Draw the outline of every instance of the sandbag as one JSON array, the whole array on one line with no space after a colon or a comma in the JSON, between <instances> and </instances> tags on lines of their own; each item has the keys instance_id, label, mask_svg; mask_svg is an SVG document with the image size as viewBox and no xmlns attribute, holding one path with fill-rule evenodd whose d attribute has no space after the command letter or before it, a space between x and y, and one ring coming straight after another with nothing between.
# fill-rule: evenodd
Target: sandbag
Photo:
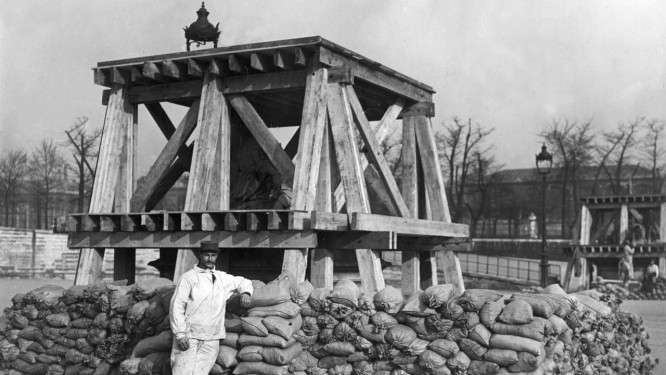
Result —
<instances>
[{"instance_id":1,"label":"sandbag","mask_svg":"<svg viewBox=\"0 0 666 375\"><path fill-rule=\"evenodd\" d=\"M301 329L305 332L306 335L313 335L317 334L320 330L320 328L317 323L317 319L314 317L309 316L305 316L302 320L302 325Z\"/></svg>"},{"instance_id":2,"label":"sandbag","mask_svg":"<svg viewBox=\"0 0 666 375\"><path fill-rule=\"evenodd\" d=\"M146 311L150 304L147 300L143 300L136 303L128 310L127 314L127 318L129 322L135 324L142 320L145 316Z\"/></svg>"},{"instance_id":3,"label":"sandbag","mask_svg":"<svg viewBox=\"0 0 666 375\"><path fill-rule=\"evenodd\" d=\"M501 293L486 289L467 289L460 297L458 300L458 304L466 311L471 312L478 312L482 308L485 303L489 301L494 302L503 297Z\"/></svg>"},{"instance_id":4,"label":"sandbag","mask_svg":"<svg viewBox=\"0 0 666 375\"><path fill-rule=\"evenodd\" d=\"M19 336L24 339L29 340L35 341L35 340L43 335L40 329L36 327L30 326L24 328L20 331Z\"/></svg>"},{"instance_id":5,"label":"sandbag","mask_svg":"<svg viewBox=\"0 0 666 375\"><path fill-rule=\"evenodd\" d=\"M287 283L275 283L273 284L269 284L259 288L255 289L252 295L250 306L251 308L255 307L270 306L277 305L286 302L291 301L289 286Z\"/></svg>"},{"instance_id":6,"label":"sandbag","mask_svg":"<svg viewBox=\"0 0 666 375\"><path fill-rule=\"evenodd\" d=\"M424 291L416 291L408 297L403 306L401 312L407 315L413 316L424 317L436 314L436 311L427 304L427 302L424 302Z\"/></svg>"},{"instance_id":7,"label":"sandbag","mask_svg":"<svg viewBox=\"0 0 666 375\"><path fill-rule=\"evenodd\" d=\"M276 366L261 362L240 362L235 368L233 372L234 375L246 375L250 374L265 375L288 375L288 370L286 366Z\"/></svg>"},{"instance_id":8,"label":"sandbag","mask_svg":"<svg viewBox=\"0 0 666 375\"><path fill-rule=\"evenodd\" d=\"M401 354L399 350L386 343L382 343L374 346L368 350L368 355L371 359L378 360L392 360ZM414 356L413 352L406 355Z\"/></svg>"},{"instance_id":9,"label":"sandbag","mask_svg":"<svg viewBox=\"0 0 666 375\"><path fill-rule=\"evenodd\" d=\"M307 351L303 350L300 354L291 361L289 365L289 371L293 373L294 372L306 372L312 368L317 367L318 359L311 354Z\"/></svg>"},{"instance_id":10,"label":"sandbag","mask_svg":"<svg viewBox=\"0 0 666 375\"><path fill-rule=\"evenodd\" d=\"M535 340L519 336L499 334L493 334L490 339L490 348L503 349L510 349L519 352L523 351L531 353L535 355L540 355L544 352L543 343Z\"/></svg>"},{"instance_id":11,"label":"sandbag","mask_svg":"<svg viewBox=\"0 0 666 375\"><path fill-rule=\"evenodd\" d=\"M303 303L308 301L310 295L314 289L313 285L307 280L295 286L290 288L289 292L292 302L293 302L299 305Z\"/></svg>"},{"instance_id":12,"label":"sandbag","mask_svg":"<svg viewBox=\"0 0 666 375\"><path fill-rule=\"evenodd\" d=\"M441 313L443 318L451 320L455 320L466 311L458 304L460 297L455 297L451 296L445 304L444 304L438 309Z\"/></svg>"},{"instance_id":13,"label":"sandbag","mask_svg":"<svg viewBox=\"0 0 666 375\"><path fill-rule=\"evenodd\" d=\"M380 330L372 324L368 324L361 327L357 328L359 335L368 340L374 343L385 343L384 337L387 330Z\"/></svg>"},{"instance_id":14,"label":"sandbag","mask_svg":"<svg viewBox=\"0 0 666 375\"><path fill-rule=\"evenodd\" d=\"M318 367L327 369L332 368L339 365L343 365L346 364L346 359L345 357L333 356L327 356L320 359L319 359L318 363Z\"/></svg>"},{"instance_id":15,"label":"sandbag","mask_svg":"<svg viewBox=\"0 0 666 375\"><path fill-rule=\"evenodd\" d=\"M411 328L407 326L403 325L397 325L388 329L386 333L384 338L386 342L390 344L399 349L404 349L408 347L417 337L416 332Z\"/></svg>"},{"instance_id":16,"label":"sandbag","mask_svg":"<svg viewBox=\"0 0 666 375\"><path fill-rule=\"evenodd\" d=\"M51 355L45 354L40 354L36 356L37 363L38 362L48 364L48 365L60 362L60 358Z\"/></svg>"},{"instance_id":17,"label":"sandbag","mask_svg":"<svg viewBox=\"0 0 666 375\"><path fill-rule=\"evenodd\" d=\"M310 306L309 302L305 302L300 304L299 306L301 310L300 315L303 317L315 317L318 315L316 311Z\"/></svg>"},{"instance_id":18,"label":"sandbag","mask_svg":"<svg viewBox=\"0 0 666 375\"><path fill-rule=\"evenodd\" d=\"M518 358L518 354L516 351L508 349L498 349L490 348L484 355L485 360L493 362L497 364L501 367L507 367L517 362Z\"/></svg>"},{"instance_id":19,"label":"sandbag","mask_svg":"<svg viewBox=\"0 0 666 375\"><path fill-rule=\"evenodd\" d=\"M45 285L37 288L27 293L24 298L31 301L41 309L44 310L56 304L63 295L65 288L60 286L50 285Z\"/></svg>"},{"instance_id":20,"label":"sandbag","mask_svg":"<svg viewBox=\"0 0 666 375\"><path fill-rule=\"evenodd\" d=\"M462 351L459 351L452 356L453 357L448 358L446 364L448 368L455 371L459 371L464 372L469 366L471 362L470 358Z\"/></svg>"},{"instance_id":21,"label":"sandbag","mask_svg":"<svg viewBox=\"0 0 666 375\"><path fill-rule=\"evenodd\" d=\"M302 318L300 314L296 314L293 318L287 319L276 316L270 316L262 319L262 323L265 327L269 333L275 334L288 340L292 337L294 333L301 329L303 323Z\"/></svg>"},{"instance_id":22,"label":"sandbag","mask_svg":"<svg viewBox=\"0 0 666 375\"><path fill-rule=\"evenodd\" d=\"M334 335L333 330L332 328L326 328L321 330L317 336L317 338L322 344L326 344L337 340Z\"/></svg>"},{"instance_id":23,"label":"sandbag","mask_svg":"<svg viewBox=\"0 0 666 375\"><path fill-rule=\"evenodd\" d=\"M498 364L492 362L486 361L476 360L472 360L469 366L467 371L467 375L495 375L499 371L500 367Z\"/></svg>"},{"instance_id":24,"label":"sandbag","mask_svg":"<svg viewBox=\"0 0 666 375\"><path fill-rule=\"evenodd\" d=\"M487 348L475 341L467 338L463 338L458 343L460 350L464 352L471 359L478 360L482 360L484 355L487 350Z\"/></svg>"},{"instance_id":25,"label":"sandbag","mask_svg":"<svg viewBox=\"0 0 666 375\"><path fill-rule=\"evenodd\" d=\"M224 338L220 340L220 345L223 345L231 348L238 349L238 342L239 334L235 333L227 332ZM164 331L167 332L172 332L170 331Z\"/></svg>"},{"instance_id":26,"label":"sandbag","mask_svg":"<svg viewBox=\"0 0 666 375\"><path fill-rule=\"evenodd\" d=\"M370 349L373 345L374 344L370 341L359 335L360 336L357 336L351 341L354 345L357 350L362 351Z\"/></svg>"},{"instance_id":27,"label":"sandbag","mask_svg":"<svg viewBox=\"0 0 666 375\"><path fill-rule=\"evenodd\" d=\"M427 348L429 344L429 342L418 338L416 338L408 347L403 349L403 352L409 355L419 355L424 352Z\"/></svg>"},{"instance_id":28,"label":"sandbag","mask_svg":"<svg viewBox=\"0 0 666 375\"><path fill-rule=\"evenodd\" d=\"M391 363L398 366L410 364L417 363L419 359L419 356L408 355L404 353L399 353L398 355L391 359Z\"/></svg>"},{"instance_id":29,"label":"sandbag","mask_svg":"<svg viewBox=\"0 0 666 375\"><path fill-rule=\"evenodd\" d=\"M531 294L518 294L516 293L511 296L509 300L512 302L517 300L521 300L527 303L531 306L534 314L532 315L548 319L555 311L556 305L549 296L545 295Z\"/></svg>"},{"instance_id":30,"label":"sandbag","mask_svg":"<svg viewBox=\"0 0 666 375\"><path fill-rule=\"evenodd\" d=\"M342 365L338 365L328 369L328 375L351 375L351 374L353 370L352 366L349 364L344 364Z\"/></svg>"},{"instance_id":31,"label":"sandbag","mask_svg":"<svg viewBox=\"0 0 666 375\"><path fill-rule=\"evenodd\" d=\"M428 349L440 355L445 358L449 358L459 351L459 347L456 342L450 340L442 339L437 340L433 341L428 344L427 349Z\"/></svg>"},{"instance_id":32,"label":"sandbag","mask_svg":"<svg viewBox=\"0 0 666 375\"><path fill-rule=\"evenodd\" d=\"M170 309L170 305L171 301L176 289L176 285L165 285L156 289L156 295L160 297L160 300L162 304L163 309L168 313Z\"/></svg>"},{"instance_id":33,"label":"sandbag","mask_svg":"<svg viewBox=\"0 0 666 375\"><path fill-rule=\"evenodd\" d=\"M530 323L534 317L533 315L532 306L527 302L523 300L518 299L512 301L506 305L497 319L501 322L508 324L523 324Z\"/></svg>"},{"instance_id":34,"label":"sandbag","mask_svg":"<svg viewBox=\"0 0 666 375\"><path fill-rule=\"evenodd\" d=\"M352 363L354 363L364 361L368 361L369 357L365 352L361 351L358 351L353 354L347 357L347 362Z\"/></svg>"},{"instance_id":35,"label":"sandbag","mask_svg":"<svg viewBox=\"0 0 666 375\"><path fill-rule=\"evenodd\" d=\"M349 342L353 342L358 335L356 331L345 322L341 322L334 328L333 333L334 337L339 341Z\"/></svg>"},{"instance_id":36,"label":"sandbag","mask_svg":"<svg viewBox=\"0 0 666 375\"><path fill-rule=\"evenodd\" d=\"M82 301L86 298L84 292L88 285L75 285L65 290L62 293L62 300L65 305L70 305Z\"/></svg>"},{"instance_id":37,"label":"sandbag","mask_svg":"<svg viewBox=\"0 0 666 375\"><path fill-rule=\"evenodd\" d=\"M376 313L376 309L373 301L374 297L374 293L372 294L367 294L363 293L359 298L358 305L358 311L367 316L372 316Z\"/></svg>"},{"instance_id":38,"label":"sandbag","mask_svg":"<svg viewBox=\"0 0 666 375\"><path fill-rule=\"evenodd\" d=\"M448 332L454 325L454 321L446 319L441 318L439 315L435 314L425 318L425 325L428 330L433 332L444 333Z\"/></svg>"},{"instance_id":39,"label":"sandbag","mask_svg":"<svg viewBox=\"0 0 666 375\"><path fill-rule=\"evenodd\" d=\"M164 352L170 352L172 348L173 342L173 335L171 331L164 331L157 335L158 336L148 337L140 341L135 345L131 355L133 357L144 357L148 355L153 353Z\"/></svg>"},{"instance_id":40,"label":"sandbag","mask_svg":"<svg viewBox=\"0 0 666 375\"><path fill-rule=\"evenodd\" d=\"M243 332L251 335L265 337L268 335L268 330L263 323L263 318L255 317L241 317L241 325L243 329Z\"/></svg>"},{"instance_id":41,"label":"sandbag","mask_svg":"<svg viewBox=\"0 0 666 375\"><path fill-rule=\"evenodd\" d=\"M70 326L74 328L84 329L88 329L92 327L93 319L89 318L78 318L80 319L73 320L70 322Z\"/></svg>"},{"instance_id":42,"label":"sandbag","mask_svg":"<svg viewBox=\"0 0 666 375\"><path fill-rule=\"evenodd\" d=\"M373 298L373 302L377 311L383 311L392 314L399 312L404 302L404 299L400 291L391 286L386 286L385 288L375 294Z\"/></svg>"},{"instance_id":43,"label":"sandbag","mask_svg":"<svg viewBox=\"0 0 666 375\"><path fill-rule=\"evenodd\" d=\"M277 316L289 319L294 317L300 313L300 307L296 304L292 302L285 302L280 304L272 306L256 307L253 308L248 311L248 316L253 317L260 317Z\"/></svg>"},{"instance_id":44,"label":"sandbag","mask_svg":"<svg viewBox=\"0 0 666 375\"><path fill-rule=\"evenodd\" d=\"M33 364L37 363L36 356L37 358L37 353L36 353L29 351L28 352L22 353L18 355L18 359L22 360L27 363L29 364Z\"/></svg>"},{"instance_id":45,"label":"sandbag","mask_svg":"<svg viewBox=\"0 0 666 375\"><path fill-rule=\"evenodd\" d=\"M543 341L547 333L547 329L550 323L547 320L539 318L534 318L530 323L518 325L514 325L501 323L498 322L493 324L490 329L491 333L500 334L513 335L528 338L539 341Z\"/></svg>"},{"instance_id":46,"label":"sandbag","mask_svg":"<svg viewBox=\"0 0 666 375\"><path fill-rule=\"evenodd\" d=\"M263 360L261 353L263 347L256 345L249 345L244 347L239 351L238 350L237 356L240 361L253 362L259 362Z\"/></svg>"},{"instance_id":47,"label":"sandbag","mask_svg":"<svg viewBox=\"0 0 666 375\"><path fill-rule=\"evenodd\" d=\"M489 302L491 301L485 303L479 312L479 317L480 321L486 328L490 328L491 325L496 322L497 318L502 312L505 306L504 301L500 300Z\"/></svg>"},{"instance_id":48,"label":"sandbag","mask_svg":"<svg viewBox=\"0 0 666 375\"><path fill-rule=\"evenodd\" d=\"M487 348L489 345L490 336L492 335L490 331L482 324L478 324L468 331L468 338L473 340Z\"/></svg>"},{"instance_id":49,"label":"sandbag","mask_svg":"<svg viewBox=\"0 0 666 375\"><path fill-rule=\"evenodd\" d=\"M323 288L316 288L311 292L310 297L308 301L312 309L316 311L318 314L323 313L328 311L328 307L331 302L327 297L331 294L331 289Z\"/></svg>"},{"instance_id":50,"label":"sandbag","mask_svg":"<svg viewBox=\"0 0 666 375\"><path fill-rule=\"evenodd\" d=\"M353 362L353 366L354 374L357 375L371 375L375 372L374 371L373 365L366 361L356 361L358 362Z\"/></svg>"},{"instance_id":51,"label":"sandbag","mask_svg":"<svg viewBox=\"0 0 666 375\"><path fill-rule=\"evenodd\" d=\"M243 331L241 318L237 315L226 311L225 316L224 324L226 332L237 333L242 333Z\"/></svg>"},{"instance_id":52,"label":"sandbag","mask_svg":"<svg viewBox=\"0 0 666 375\"><path fill-rule=\"evenodd\" d=\"M387 330L397 325L398 323L396 319L390 315L385 311L378 311L377 313L370 317L370 322L379 330Z\"/></svg>"},{"instance_id":53,"label":"sandbag","mask_svg":"<svg viewBox=\"0 0 666 375\"><path fill-rule=\"evenodd\" d=\"M100 313L94 318L92 323L92 327L104 329L107 329L109 325L109 321L110 319L109 314L103 312L101 313Z\"/></svg>"},{"instance_id":54,"label":"sandbag","mask_svg":"<svg viewBox=\"0 0 666 375\"><path fill-rule=\"evenodd\" d=\"M323 358L330 355L329 353L324 350L324 344L320 343L321 342L316 341L308 350L313 356L319 359Z\"/></svg>"},{"instance_id":55,"label":"sandbag","mask_svg":"<svg viewBox=\"0 0 666 375\"><path fill-rule=\"evenodd\" d=\"M588 309L589 309L600 315L604 316L611 315L612 311L611 307L606 304L586 295L580 294L573 294L572 296L576 298L579 303Z\"/></svg>"},{"instance_id":56,"label":"sandbag","mask_svg":"<svg viewBox=\"0 0 666 375\"><path fill-rule=\"evenodd\" d=\"M95 350L95 348L90 344L86 338L80 338L76 340L76 344L75 346L77 350L85 354L92 354Z\"/></svg>"},{"instance_id":57,"label":"sandbag","mask_svg":"<svg viewBox=\"0 0 666 375\"><path fill-rule=\"evenodd\" d=\"M120 317L116 316L109 319L109 324L108 328L111 333L116 334L124 332L124 322L122 318Z\"/></svg>"},{"instance_id":58,"label":"sandbag","mask_svg":"<svg viewBox=\"0 0 666 375\"><path fill-rule=\"evenodd\" d=\"M296 342L293 337L288 340L284 339L284 338L274 334L269 334L265 337L261 337L250 335L244 333L239 336L238 340L238 344L242 347L253 345L285 348L292 345Z\"/></svg>"},{"instance_id":59,"label":"sandbag","mask_svg":"<svg viewBox=\"0 0 666 375\"><path fill-rule=\"evenodd\" d=\"M162 298L157 295L149 300L150 304L149 305L145 312L145 318L149 321L151 325L156 325L161 323L168 314L168 309L165 310L161 299Z\"/></svg>"},{"instance_id":60,"label":"sandbag","mask_svg":"<svg viewBox=\"0 0 666 375\"><path fill-rule=\"evenodd\" d=\"M428 373L416 363L412 364L402 365L399 370L394 370L391 372L385 371L389 374L383 374L377 371L372 375L403 375L407 374L412 375L428 375ZM441 375L449 375L445 373Z\"/></svg>"},{"instance_id":61,"label":"sandbag","mask_svg":"<svg viewBox=\"0 0 666 375\"><path fill-rule=\"evenodd\" d=\"M452 341L459 342L462 338L466 338L468 335L468 329L459 327L455 327L450 330L446 334L445 338Z\"/></svg>"},{"instance_id":62,"label":"sandbag","mask_svg":"<svg viewBox=\"0 0 666 375\"><path fill-rule=\"evenodd\" d=\"M20 359L15 359L11 364L13 369L21 373L33 375L38 375L45 374L50 366L43 363L39 363L31 364L24 361Z\"/></svg>"},{"instance_id":63,"label":"sandbag","mask_svg":"<svg viewBox=\"0 0 666 375\"><path fill-rule=\"evenodd\" d=\"M395 316L402 318L400 320L405 324L414 330L417 334L422 336L424 335L428 335L430 332L426 324L426 318L422 317L418 317L406 316L400 313Z\"/></svg>"},{"instance_id":64,"label":"sandbag","mask_svg":"<svg viewBox=\"0 0 666 375\"><path fill-rule=\"evenodd\" d=\"M545 359L545 355L535 355L531 353L525 352L519 352L517 362L507 367L510 372L528 372L536 370L541 364Z\"/></svg>"},{"instance_id":65,"label":"sandbag","mask_svg":"<svg viewBox=\"0 0 666 375\"><path fill-rule=\"evenodd\" d=\"M268 347L260 349L260 354L265 362L272 365L286 365L290 363L293 359L297 357L303 352L303 348L300 343L296 343L286 348L282 349L274 347Z\"/></svg>"},{"instance_id":66,"label":"sandbag","mask_svg":"<svg viewBox=\"0 0 666 375\"><path fill-rule=\"evenodd\" d=\"M428 287L422 295L423 302L431 308L433 309L437 309L444 305L456 290L456 286L453 284L441 284Z\"/></svg>"},{"instance_id":67,"label":"sandbag","mask_svg":"<svg viewBox=\"0 0 666 375\"><path fill-rule=\"evenodd\" d=\"M463 328L468 330L477 325L480 321L478 314L474 312L465 312L455 319L453 324L455 328L456 327Z\"/></svg>"},{"instance_id":68,"label":"sandbag","mask_svg":"<svg viewBox=\"0 0 666 375\"><path fill-rule=\"evenodd\" d=\"M418 364L428 373L432 373L442 368L446 368L446 363L447 359L433 351L426 350L418 356L419 360Z\"/></svg>"},{"instance_id":69,"label":"sandbag","mask_svg":"<svg viewBox=\"0 0 666 375\"><path fill-rule=\"evenodd\" d=\"M316 317L318 326L322 329L330 329L334 328L340 322L331 315L327 313L325 313L318 316Z\"/></svg>"},{"instance_id":70,"label":"sandbag","mask_svg":"<svg viewBox=\"0 0 666 375\"><path fill-rule=\"evenodd\" d=\"M45 319L50 326L58 328L65 327L69 326L70 322L70 317L68 314L64 313L60 313L56 314L51 314L45 317ZM23 327L19 327L21 328L25 328L25 326Z\"/></svg>"},{"instance_id":71,"label":"sandbag","mask_svg":"<svg viewBox=\"0 0 666 375\"><path fill-rule=\"evenodd\" d=\"M552 330L555 335L559 335L565 331L569 328L564 320L558 316L554 314L552 316L548 318L548 320L551 324Z\"/></svg>"},{"instance_id":72,"label":"sandbag","mask_svg":"<svg viewBox=\"0 0 666 375\"><path fill-rule=\"evenodd\" d=\"M342 304L332 302L329 306L328 313L336 319L339 320L343 320L351 314L353 313L355 308Z\"/></svg>"},{"instance_id":73,"label":"sandbag","mask_svg":"<svg viewBox=\"0 0 666 375\"><path fill-rule=\"evenodd\" d=\"M156 295L158 289L160 288L174 286L174 281L164 278L154 278L135 283L132 291L135 297L139 301L146 300Z\"/></svg>"},{"instance_id":74,"label":"sandbag","mask_svg":"<svg viewBox=\"0 0 666 375\"><path fill-rule=\"evenodd\" d=\"M330 342L324 345L324 350L334 356L346 357L354 353L356 350L353 344L349 342Z\"/></svg>"},{"instance_id":75,"label":"sandbag","mask_svg":"<svg viewBox=\"0 0 666 375\"><path fill-rule=\"evenodd\" d=\"M367 324L371 321L370 320L369 316L368 316L363 313L359 311L354 311L344 319L344 320L347 324L353 328L359 327Z\"/></svg>"},{"instance_id":76,"label":"sandbag","mask_svg":"<svg viewBox=\"0 0 666 375\"><path fill-rule=\"evenodd\" d=\"M88 336L89 331L85 329L81 329L71 328L67 331L65 337L72 340L76 340L80 338L84 338Z\"/></svg>"},{"instance_id":77,"label":"sandbag","mask_svg":"<svg viewBox=\"0 0 666 375\"><path fill-rule=\"evenodd\" d=\"M357 308L359 298L361 294L359 289L357 285L352 281L348 279L344 279L339 281L334 287L330 294L327 298L332 302L344 305L354 309Z\"/></svg>"},{"instance_id":78,"label":"sandbag","mask_svg":"<svg viewBox=\"0 0 666 375\"><path fill-rule=\"evenodd\" d=\"M100 328L93 328L91 329L90 329L86 337L86 338L91 345L97 345L107 337L107 330Z\"/></svg>"},{"instance_id":79,"label":"sandbag","mask_svg":"<svg viewBox=\"0 0 666 375\"><path fill-rule=\"evenodd\" d=\"M107 285L107 294L110 308L118 312L127 312L128 309L137 302L132 292L133 290L133 286L125 286Z\"/></svg>"}]
</instances>

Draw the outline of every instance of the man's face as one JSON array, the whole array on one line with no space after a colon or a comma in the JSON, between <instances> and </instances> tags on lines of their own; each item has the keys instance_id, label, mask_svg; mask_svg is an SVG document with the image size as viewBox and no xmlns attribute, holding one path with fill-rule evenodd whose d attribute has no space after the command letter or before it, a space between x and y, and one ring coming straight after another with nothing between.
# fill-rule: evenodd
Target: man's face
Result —
<instances>
[{"instance_id":1,"label":"man's face","mask_svg":"<svg viewBox=\"0 0 666 375\"><path fill-rule=\"evenodd\" d=\"M204 269L214 269L217 257L218 257L218 252L214 251L203 251L205 252L200 252L198 256L199 260L198 267Z\"/></svg>"}]
</instances>

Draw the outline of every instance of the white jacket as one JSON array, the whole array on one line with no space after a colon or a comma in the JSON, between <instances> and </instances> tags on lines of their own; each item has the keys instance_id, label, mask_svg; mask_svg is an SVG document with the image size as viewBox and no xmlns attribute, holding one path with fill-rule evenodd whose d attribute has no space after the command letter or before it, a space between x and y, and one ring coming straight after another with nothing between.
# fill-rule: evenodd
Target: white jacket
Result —
<instances>
[{"instance_id":1,"label":"white jacket","mask_svg":"<svg viewBox=\"0 0 666 375\"><path fill-rule=\"evenodd\" d=\"M224 327L226 302L235 292L253 294L253 288L250 280L242 277L230 275L222 271L202 269L196 266L191 270L186 272L180 278L170 304L170 321L171 329L177 339L185 337L189 339L210 340L222 339L226 337L226 332Z\"/></svg>"}]
</instances>

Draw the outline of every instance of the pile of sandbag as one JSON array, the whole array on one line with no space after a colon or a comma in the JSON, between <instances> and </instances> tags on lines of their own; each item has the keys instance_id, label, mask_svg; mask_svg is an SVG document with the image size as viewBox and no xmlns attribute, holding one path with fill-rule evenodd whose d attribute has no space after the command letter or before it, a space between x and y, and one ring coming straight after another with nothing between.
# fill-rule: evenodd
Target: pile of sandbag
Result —
<instances>
[{"instance_id":1,"label":"pile of sandbag","mask_svg":"<svg viewBox=\"0 0 666 375\"><path fill-rule=\"evenodd\" d=\"M169 329L168 315L169 303L174 287L172 281L165 279L153 279L128 286L126 282L100 283L84 286L74 286L68 289L49 285L38 288L26 294L17 294L12 300L12 306L3 310L10 323L1 331L0 352L3 367L19 374L89 374L102 375L120 371L119 364L130 355L136 343L144 337L156 335Z\"/></svg>"}]
</instances>

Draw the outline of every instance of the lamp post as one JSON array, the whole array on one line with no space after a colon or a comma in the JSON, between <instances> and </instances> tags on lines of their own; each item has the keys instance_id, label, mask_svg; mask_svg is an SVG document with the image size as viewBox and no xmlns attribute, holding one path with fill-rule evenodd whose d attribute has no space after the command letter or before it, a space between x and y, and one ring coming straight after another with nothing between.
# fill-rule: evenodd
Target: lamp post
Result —
<instances>
[{"instance_id":1,"label":"lamp post","mask_svg":"<svg viewBox=\"0 0 666 375\"><path fill-rule=\"evenodd\" d=\"M542 246L540 260L540 283L541 287L546 287L548 282L549 264L547 251L546 230L546 179L551 170L552 164L552 155L548 152L545 143L543 145L540 153L536 155L536 165L538 173L542 176L542 205L541 226Z\"/></svg>"}]
</instances>

